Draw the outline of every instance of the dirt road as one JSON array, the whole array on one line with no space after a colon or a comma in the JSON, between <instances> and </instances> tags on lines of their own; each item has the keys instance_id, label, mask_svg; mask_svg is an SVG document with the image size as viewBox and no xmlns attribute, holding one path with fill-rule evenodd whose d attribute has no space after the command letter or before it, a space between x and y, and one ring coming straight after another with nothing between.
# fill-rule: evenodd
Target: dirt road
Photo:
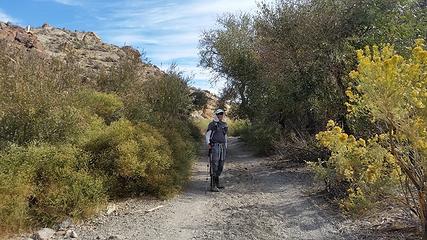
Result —
<instances>
[{"instance_id":1,"label":"dirt road","mask_svg":"<svg viewBox=\"0 0 427 240\"><path fill-rule=\"evenodd\" d=\"M202 156L199 162L195 164L192 180L181 195L171 200L164 201L154 200L128 200L117 204L117 210L111 214L102 216L83 225L77 227L76 231L80 239L255 239L355 239L359 237L340 232L337 217L330 213L321 198L311 194L309 189L312 181L312 175L303 169L292 169L278 170L269 166L266 159L257 157L238 139L232 138L229 145L228 157L222 179L226 188L220 193L205 192L207 185L206 176L206 157ZM161 207L156 210L149 212L146 211L157 207Z\"/></svg>"}]
</instances>

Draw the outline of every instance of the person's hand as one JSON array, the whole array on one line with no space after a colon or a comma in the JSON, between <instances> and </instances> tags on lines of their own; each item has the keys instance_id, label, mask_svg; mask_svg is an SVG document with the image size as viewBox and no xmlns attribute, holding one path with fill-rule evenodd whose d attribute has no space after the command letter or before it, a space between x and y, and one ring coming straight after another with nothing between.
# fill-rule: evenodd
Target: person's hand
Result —
<instances>
[{"instance_id":1,"label":"person's hand","mask_svg":"<svg viewBox=\"0 0 427 240\"><path fill-rule=\"evenodd\" d=\"M208 149L212 149L212 148L211 144L208 144Z\"/></svg>"}]
</instances>

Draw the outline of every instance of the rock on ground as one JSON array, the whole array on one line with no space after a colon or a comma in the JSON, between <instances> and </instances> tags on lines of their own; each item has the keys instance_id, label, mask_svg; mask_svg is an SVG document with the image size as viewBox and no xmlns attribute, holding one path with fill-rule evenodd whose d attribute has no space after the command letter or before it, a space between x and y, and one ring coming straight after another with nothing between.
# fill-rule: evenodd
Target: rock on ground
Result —
<instances>
[{"instance_id":1,"label":"rock on ground","mask_svg":"<svg viewBox=\"0 0 427 240\"><path fill-rule=\"evenodd\" d=\"M48 228L44 228L40 230L33 234L32 239L37 240L46 240L51 239L54 235L56 231L52 229Z\"/></svg>"}]
</instances>

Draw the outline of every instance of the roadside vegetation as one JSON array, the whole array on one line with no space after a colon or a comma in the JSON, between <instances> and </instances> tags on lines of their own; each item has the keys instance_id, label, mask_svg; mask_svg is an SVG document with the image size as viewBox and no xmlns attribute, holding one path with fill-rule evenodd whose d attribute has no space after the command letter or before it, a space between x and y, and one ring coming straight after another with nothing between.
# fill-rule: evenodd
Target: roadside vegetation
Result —
<instances>
[{"instance_id":1,"label":"roadside vegetation","mask_svg":"<svg viewBox=\"0 0 427 240\"><path fill-rule=\"evenodd\" d=\"M94 214L111 199L148 194L163 198L169 197L178 192L189 177L191 164L196 154L200 133L190 120L192 105L187 79L173 68L161 77L150 79L141 79L139 72L139 58L123 58L118 66L95 73L82 71L71 55L66 61L47 59L36 52L17 49L1 41L0 53L0 233L6 234L38 226L48 226L69 217L78 220Z\"/></svg>"},{"instance_id":2,"label":"roadside vegetation","mask_svg":"<svg viewBox=\"0 0 427 240\"><path fill-rule=\"evenodd\" d=\"M200 64L227 81L221 97L232 106L233 117L246 123L239 130L243 138L261 153L277 155L283 159L301 162L307 161L331 195L335 197L344 211L358 215L368 211L385 199L390 199L394 204L402 206L413 217L418 220L423 239L427 239L427 194L425 187L427 156L427 110L427 54L425 42L427 34L427 6L425 1L409 0L333 0L312 0L308 1L280 1L260 4L257 14L229 14L218 19L218 26L204 33L200 41Z\"/></svg>"}]
</instances>

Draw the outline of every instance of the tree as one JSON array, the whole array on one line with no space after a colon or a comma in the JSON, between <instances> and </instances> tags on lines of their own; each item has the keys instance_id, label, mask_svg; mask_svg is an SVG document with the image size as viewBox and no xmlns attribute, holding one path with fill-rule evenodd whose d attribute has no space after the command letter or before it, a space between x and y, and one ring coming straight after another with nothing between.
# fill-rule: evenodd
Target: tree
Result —
<instances>
[{"instance_id":1,"label":"tree","mask_svg":"<svg viewBox=\"0 0 427 240\"><path fill-rule=\"evenodd\" d=\"M272 4L262 3L256 15L229 15L218 19L218 28L205 32L200 42L201 66L205 67L217 74L217 78L226 78L226 84L223 95L237 105L237 115L247 119L261 127L276 126L285 136L291 132L302 132L311 137L323 128L329 119L335 119L348 132L355 129L354 124L363 123L362 119L347 119L345 103L347 99L346 92L349 79L347 74L356 64L353 54L355 50L374 43L391 42L406 56L406 45L415 39L426 34L427 25L422 21L426 19L426 10L418 0L332 0L286 1L282 0ZM370 129L375 133L375 126L365 126ZM250 131L256 134L260 131Z\"/></svg>"},{"instance_id":2,"label":"tree","mask_svg":"<svg viewBox=\"0 0 427 240\"><path fill-rule=\"evenodd\" d=\"M211 70L215 74L217 79L223 78L227 79L226 88L227 95L239 103L239 115L252 118L253 113L249 107L250 103L250 85L259 78L259 65L256 51L254 47L255 41L255 31L253 27L253 21L252 17L246 14L240 15L228 15L217 20L221 28L204 32L200 43L200 65Z\"/></svg>"}]
</instances>

